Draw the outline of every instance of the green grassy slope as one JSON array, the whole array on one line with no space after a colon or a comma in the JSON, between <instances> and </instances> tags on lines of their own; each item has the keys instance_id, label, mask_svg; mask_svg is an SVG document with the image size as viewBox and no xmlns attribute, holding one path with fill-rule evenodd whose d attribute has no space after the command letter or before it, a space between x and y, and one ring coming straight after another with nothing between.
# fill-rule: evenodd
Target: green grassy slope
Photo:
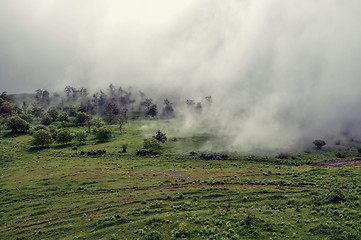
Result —
<instances>
[{"instance_id":1,"label":"green grassy slope","mask_svg":"<svg viewBox=\"0 0 361 240\"><path fill-rule=\"evenodd\" d=\"M146 129L142 128L142 122L129 122L121 135L117 130L117 126L112 126L115 134L109 142L97 143L90 134L86 142L79 145L75 142L65 146L52 145L48 148L32 148L29 144L31 137L27 135L5 136L1 137L0 160L0 239L360 239L361 233L361 170L357 161L351 166L332 167L326 168L311 164L336 158L334 153L342 151L347 155L347 159L356 159L359 143L355 142L343 146L327 147L320 151L313 150L309 153L295 153L285 160L268 157L246 156L234 154L227 160L204 160L188 157L190 151L197 150L208 138L203 136L177 137L177 141L167 141L162 147L162 154L140 157L135 152L143 147L143 139L158 130L156 125ZM105 150L106 154L98 156L88 156L87 151ZM128 144L127 153L122 153L122 144Z\"/></svg>"}]
</instances>

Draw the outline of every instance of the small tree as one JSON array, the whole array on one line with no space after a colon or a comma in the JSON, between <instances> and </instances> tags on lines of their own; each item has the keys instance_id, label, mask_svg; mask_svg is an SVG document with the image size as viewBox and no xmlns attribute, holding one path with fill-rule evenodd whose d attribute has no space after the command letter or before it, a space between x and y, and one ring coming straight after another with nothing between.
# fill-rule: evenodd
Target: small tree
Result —
<instances>
[{"instance_id":1,"label":"small tree","mask_svg":"<svg viewBox=\"0 0 361 240\"><path fill-rule=\"evenodd\" d=\"M53 108L48 109L47 113L48 113L52 120L52 122L56 121L59 115L59 113L55 107L51 107Z\"/></svg>"},{"instance_id":2,"label":"small tree","mask_svg":"<svg viewBox=\"0 0 361 240\"><path fill-rule=\"evenodd\" d=\"M92 124L93 126L93 121L91 115L87 114L86 113L85 120L88 130L88 133L90 133L91 129Z\"/></svg>"},{"instance_id":3,"label":"small tree","mask_svg":"<svg viewBox=\"0 0 361 240\"><path fill-rule=\"evenodd\" d=\"M149 116L155 117L158 113L157 106L158 105L154 104L152 105L151 105L147 113L148 117Z\"/></svg>"},{"instance_id":4,"label":"small tree","mask_svg":"<svg viewBox=\"0 0 361 240\"><path fill-rule=\"evenodd\" d=\"M172 106L173 103L172 103L167 99L164 100L165 107L164 107L162 115L165 117L170 118L174 117L174 110Z\"/></svg>"},{"instance_id":5,"label":"small tree","mask_svg":"<svg viewBox=\"0 0 361 240\"><path fill-rule=\"evenodd\" d=\"M58 120L64 124L68 122L69 122L69 117L67 113L65 112L61 113L58 117Z\"/></svg>"},{"instance_id":6,"label":"small tree","mask_svg":"<svg viewBox=\"0 0 361 240\"><path fill-rule=\"evenodd\" d=\"M6 124L7 128L11 130L13 133L17 133L24 132L28 131L30 127L30 124L26 121L17 116L14 116L9 118Z\"/></svg>"},{"instance_id":7,"label":"small tree","mask_svg":"<svg viewBox=\"0 0 361 240\"><path fill-rule=\"evenodd\" d=\"M87 136L86 132L76 132L75 135L75 139L80 143L84 142L85 141Z\"/></svg>"},{"instance_id":8,"label":"small tree","mask_svg":"<svg viewBox=\"0 0 361 240\"><path fill-rule=\"evenodd\" d=\"M122 127L125 123L125 117L121 114L120 114L117 120L118 122L120 133L122 131Z\"/></svg>"},{"instance_id":9,"label":"small tree","mask_svg":"<svg viewBox=\"0 0 361 240\"><path fill-rule=\"evenodd\" d=\"M122 149L122 153L126 153L126 152L128 145L129 144L123 144L122 147L123 151Z\"/></svg>"},{"instance_id":10,"label":"small tree","mask_svg":"<svg viewBox=\"0 0 361 240\"><path fill-rule=\"evenodd\" d=\"M45 113L41 120L41 123L46 126L50 125L53 121L53 120L47 112L46 115Z\"/></svg>"},{"instance_id":11,"label":"small tree","mask_svg":"<svg viewBox=\"0 0 361 240\"><path fill-rule=\"evenodd\" d=\"M76 115L75 120L75 124L82 125L84 125L86 122L87 114L83 112L78 112Z\"/></svg>"},{"instance_id":12,"label":"small tree","mask_svg":"<svg viewBox=\"0 0 361 240\"><path fill-rule=\"evenodd\" d=\"M95 134L96 134L96 138L100 141L104 141L108 139L112 136L112 132L110 128L106 126L102 126L104 127L97 128Z\"/></svg>"},{"instance_id":13,"label":"small tree","mask_svg":"<svg viewBox=\"0 0 361 240\"><path fill-rule=\"evenodd\" d=\"M144 139L144 141L143 148L149 150L155 150L159 149L160 145L158 141L153 138L146 138L148 139Z\"/></svg>"},{"instance_id":14,"label":"small tree","mask_svg":"<svg viewBox=\"0 0 361 240\"><path fill-rule=\"evenodd\" d=\"M313 144L318 148L316 149L321 149L325 144L326 146L326 142L322 140L316 140L312 142L314 143Z\"/></svg>"},{"instance_id":15,"label":"small tree","mask_svg":"<svg viewBox=\"0 0 361 240\"><path fill-rule=\"evenodd\" d=\"M98 128L105 126L105 124L102 120L101 118L97 118L96 120L95 118L94 125L97 129Z\"/></svg>"},{"instance_id":16,"label":"small tree","mask_svg":"<svg viewBox=\"0 0 361 240\"><path fill-rule=\"evenodd\" d=\"M63 128L59 130L57 134L56 141L57 143L62 144L66 144L72 141L74 138L75 137L73 133L67 128Z\"/></svg>"},{"instance_id":17,"label":"small tree","mask_svg":"<svg viewBox=\"0 0 361 240\"><path fill-rule=\"evenodd\" d=\"M31 144L34 146L47 146L51 144L53 140L50 132L44 129L40 129L40 130L35 131L33 135L32 136L33 138Z\"/></svg>"},{"instance_id":18,"label":"small tree","mask_svg":"<svg viewBox=\"0 0 361 240\"><path fill-rule=\"evenodd\" d=\"M154 139L160 142L164 143L167 139L166 134L162 133L159 129L156 134L156 136L153 136Z\"/></svg>"}]
</instances>

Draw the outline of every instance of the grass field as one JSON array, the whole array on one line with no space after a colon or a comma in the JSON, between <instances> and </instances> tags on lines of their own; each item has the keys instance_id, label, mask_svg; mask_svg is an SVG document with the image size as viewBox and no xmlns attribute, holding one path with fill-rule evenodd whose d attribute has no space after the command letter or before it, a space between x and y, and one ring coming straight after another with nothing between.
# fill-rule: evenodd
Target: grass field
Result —
<instances>
[{"instance_id":1,"label":"grass field","mask_svg":"<svg viewBox=\"0 0 361 240\"><path fill-rule=\"evenodd\" d=\"M136 152L143 147L143 139L155 133L159 126L156 122L146 127L139 121L126 123L122 135L114 125L111 141L98 143L90 133L83 144L74 143L63 146L54 144L47 148L31 148L29 135L11 135L7 131L2 131L0 154L0 239L193 239L361 239L361 170L358 149L361 143L356 141L334 146L326 146L321 150L312 149L309 153L289 153L288 159L279 159L274 156L251 156L238 153L228 153L228 160L201 160L197 154L190 156L190 151L196 151L211 137L207 136L177 136L177 132L167 128L168 141L163 144L159 154L137 157ZM93 155L87 154L103 149L105 154ZM122 153L122 144L128 144L127 153ZM82 131L86 129L73 127L72 131ZM342 153L344 158L337 158L335 153ZM159 121L164 127L168 123Z\"/></svg>"}]
</instances>

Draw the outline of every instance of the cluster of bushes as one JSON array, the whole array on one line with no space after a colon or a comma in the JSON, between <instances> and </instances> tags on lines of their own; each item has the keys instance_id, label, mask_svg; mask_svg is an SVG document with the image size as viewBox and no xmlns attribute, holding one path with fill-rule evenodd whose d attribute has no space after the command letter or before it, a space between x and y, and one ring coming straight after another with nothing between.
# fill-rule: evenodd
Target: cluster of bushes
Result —
<instances>
[{"instance_id":1,"label":"cluster of bushes","mask_svg":"<svg viewBox=\"0 0 361 240\"><path fill-rule=\"evenodd\" d=\"M31 144L35 146L41 147L48 146L54 142L65 145L70 143L74 140L76 140L80 143L84 142L87 137L87 132L81 131L74 133L68 128L63 127L59 128L54 125L44 126L46 125L38 125L31 129L30 132L33 138ZM95 127L93 132L95 137L98 141L104 141L112 136L112 132L110 128L102 124L98 127Z\"/></svg>"},{"instance_id":2,"label":"cluster of bushes","mask_svg":"<svg viewBox=\"0 0 361 240\"><path fill-rule=\"evenodd\" d=\"M195 152L190 152L189 157L194 158L198 158L202 160L227 160L229 159L229 155L225 153L209 152L199 152L201 153Z\"/></svg>"}]
</instances>

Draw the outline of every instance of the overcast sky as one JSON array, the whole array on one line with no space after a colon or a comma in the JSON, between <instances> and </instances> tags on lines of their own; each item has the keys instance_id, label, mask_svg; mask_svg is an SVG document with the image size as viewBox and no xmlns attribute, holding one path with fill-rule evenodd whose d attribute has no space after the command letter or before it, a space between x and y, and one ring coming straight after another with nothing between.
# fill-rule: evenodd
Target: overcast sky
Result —
<instances>
[{"instance_id":1,"label":"overcast sky","mask_svg":"<svg viewBox=\"0 0 361 240\"><path fill-rule=\"evenodd\" d=\"M331 138L349 130L353 135L360 135L361 118L359 109L361 105L361 32L360 23L361 1L357 0L210 0L185 0L181 1L161 0L113 0L79 0L75 1L59 0L0 0L0 90L10 92L32 92L36 89L61 90L68 84L75 87L106 88L110 83L123 86L133 86L172 92L176 91L185 98L200 99L210 94L213 98L217 125L215 129L232 136L232 144L251 150L256 145L272 149L275 145L292 146L306 138Z\"/></svg>"}]
</instances>

